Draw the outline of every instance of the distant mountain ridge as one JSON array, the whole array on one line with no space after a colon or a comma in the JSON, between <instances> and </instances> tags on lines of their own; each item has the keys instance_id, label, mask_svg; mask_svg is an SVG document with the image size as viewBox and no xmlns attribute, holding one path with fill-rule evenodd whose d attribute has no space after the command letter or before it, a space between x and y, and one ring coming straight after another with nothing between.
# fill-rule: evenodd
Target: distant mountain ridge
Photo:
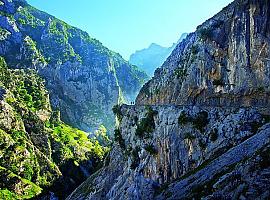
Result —
<instances>
[{"instance_id":1,"label":"distant mountain ridge","mask_svg":"<svg viewBox=\"0 0 270 200\"><path fill-rule=\"evenodd\" d=\"M154 71L163 64L163 63L171 53L176 46L184 39L186 38L187 34L188 33L183 33L177 43L175 43L170 47L164 47L158 44L154 43L153 43L147 48L140 50L136 51L135 53L130 56L129 62L134 65L138 66L141 70L145 71L150 77L154 75Z\"/></svg>"}]
</instances>

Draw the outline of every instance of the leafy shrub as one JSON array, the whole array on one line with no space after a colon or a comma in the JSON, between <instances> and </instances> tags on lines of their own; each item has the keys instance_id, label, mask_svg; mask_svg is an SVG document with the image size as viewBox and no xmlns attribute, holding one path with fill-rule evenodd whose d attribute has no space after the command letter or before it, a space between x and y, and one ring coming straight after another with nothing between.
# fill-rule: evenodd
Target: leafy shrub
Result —
<instances>
[{"instance_id":1,"label":"leafy shrub","mask_svg":"<svg viewBox=\"0 0 270 200\"><path fill-rule=\"evenodd\" d=\"M212 28L201 28L203 29L199 30L199 35L202 40L205 41L212 38L213 34L212 30L210 29Z\"/></svg>"},{"instance_id":2,"label":"leafy shrub","mask_svg":"<svg viewBox=\"0 0 270 200\"><path fill-rule=\"evenodd\" d=\"M193 140L197 138L190 132L188 132L184 134L184 139L186 139Z\"/></svg>"},{"instance_id":3,"label":"leafy shrub","mask_svg":"<svg viewBox=\"0 0 270 200\"><path fill-rule=\"evenodd\" d=\"M261 159L259 163L259 164L262 169L266 168L270 166L270 151L269 149L265 149L261 152L260 153Z\"/></svg>"},{"instance_id":4,"label":"leafy shrub","mask_svg":"<svg viewBox=\"0 0 270 200\"><path fill-rule=\"evenodd\" d=\"M224 23L224 21L219 20L217 21L213 24L213 27L214 29L221 28Z\"/></svg>"},{"instance_id":5,"label":"leafy shrub","mask_svg":"<svg viewBox=\"0 0 270 200\"><path fill-rule=\"evenodd\" d=\"M185 78L188 74L187 73L187 69L179 68L174 71L174 75L179 79L181 79Z\"/></svg>"},{"instance_id":6,"label":"leafy shrub","mask_svg":"<svg viewBox=\"0 0 270 200\"><path fill-rule=\"evenodd\" d=\"M101 146L96 140L92 140L88 138L87 137L86 133L75 128L69 126L65 124L60 124L59 126L55 127L54 127L52 135L53 142L57 143L61 147L56 150L58 151L53 154L53 159L56 163L57 164L64 164L62 163L69 159L74 159L79 163L82 161L88 160L94 158L101 160L103 159L108 149Z\"/></svg>"},{"instance_id":7,"label":"leafy shrub","mask_svg":"<svg viewBox=\"0 0 270 200\"><path fill-rule=\"evenodd\" d=\"M31 165L28 161L26 164L25 162L24 169L23 173L25 174L23 174L24 176L22 177L28 180L31 180L34 174L33 166L31 166Z\"/></svg>"},{"instance_id":8,"label":"leafy shrub","mask_svg":"<svg viewBox=\"0 0 270 200\"><path fill-rule=\"evenodd\" d=\"M265 92L265 88L263 86L259 86L261 87L258 87L257 91L258 89L258 92Z\"/></svg>"},{"instance_id":9,"label":"leafy shrub","mask_svg":"<svg viewBox=\"0 0 270 200\"><path fill-rule=\"evenodd\" d=\"M190 116L184 111L182 111L178 119L178 124L183 126L190 122L192 123L194 127L202 132L203 132L204 127L208 124L208 113L205 111L200 112L194 117Z\"/></svg>"},{"instance_id":10,"label":"leafy shrub","mask_svg":"<svg viewBox=\"0 0 270 200\"><path fill-rule=\"evenodd\" d=\"M183 110L180 114L179 118L178 119L178 124L181 125L185 125L192 120L190 116L188 116L188 114L184 111Z\"/></svg>"},{"instance_id":11,"label":"leafy shrub","mask_svg":"<svg viewBox=\"0 0 270 200\"><path fill-rule=\"evenodd\" d=\"M125 141L122 136L121 131L119 129L115 129L114 134L114 139L119 145L122 149L125 149Z\"/></svg>"},{"instance_id":12,"label":"leafy shrub","mask_svg":"<svg viewBox=\"0 0 270 200\"><path fill-rule=\"evenodd\" d=\"M210 140L213 142L217 140L218 138L218 131L215 127L215 129L211 130L210 135Z\"/></svg>"},{"instance_id":13,"label":"leafy shrub","mask_svg":"<svg viewBox=\"0 0 270 200\"><path fill-rule=\"evenodd\" d=\"M137 116L135 116L134 119L135 124L137 124L139 120Z\"/></svg>"},{"instance_id":14,"label":"leafy shrub","mask_svg":"<svg viewBox=\"0 0 270 200\"><path fill-rule=\"evenodd\" d=\"M198 46L197 45L193 45L191 48L191 53L194 55L198 54L199 50Z\"/></svg>"},{"instance_id":15,"label":"leafy shrub","mask_svg":"<svg viewBox=\"0 0 270 200\"><path fill-rule=\"evenodd\" d=\"M216 79L214 80L213 81L213 85L216 86L224 86L225 84L222 79Z\"/></svg>"},{"instance_id":16,"label":"leafy shrub","mask_svg":"<svg viewBox=\"0 0 270 200\"><path fill-rule=\"evenodd\" d=\"M139 166L140 158L139 159L139 154L138 154L141 149L139 149L141 148L137 146L136 148L132 150L131 154L131 158L132 162L130 166L130 168L134 170L135 169Z\"/></svg>"},{"instance_id":17,"label":"leafy shrub","mask_svg":"<svg viewBox=\"0 0 270 200\"><path fill-rule=\"evenodd\" d=\"M112 110L114 114L118 119L120 121L122 121L123 115L121 111L121 106L117 104L118 105L114 105L112 109Z\"/></svg>"},{"instance_id":18,"label":"leafy shrub","mask_svg":"<svg viewBox=\"0 0 270 200\"><path fill-rule=\"evenodd\" d=\"M137 129L136 130L135 135L141 138L145 138L149 137L149 134L153 132L155 128L154 116L158 114L158 112L153 110L151 107L147 107L148 113L147 111L146 117L141 119L140 123L137 125ZM145 133L148 133L148 135L145 135Z\"/></svg>"},{"instance_id":19,"label":"leafy shrub","mask_svg":"<svg viewBox=\"0 0 270 200\"><path fill-rule=\"evenodd\" d=\"M261 126L264 125L260 122L257 122L253 121L255 122L250 122L251 131L250 129L250 131L254 134L256 134Z\"/></svg>"},{"instance_id":20,"label":"leafy shrub","mask_svg":"<svg viewBox=\"0 0 270 200\"><path fill-rule=\"evenodd\" d=\"M199 143L198 143L201 149L204 149L202 150L206 149L207 145L206 142L202 141L204 140L199 140Z\"/></svg>"},{"instance_id":21,"label":"leafy shrub","mask_svg":"<svg viewBox=\"0 0 270 200\"><path fill-rule=\"evenodd\" d=\"M208 113L206 111L203 111L199 112L193 120L193 125L194 127L202 132L203 132L203 131L205 127L208 123L209 122L208 117Z\"/></svg>"},{"instance_id":22,"label":"leafy shrub","mask_svg":"<svg viewBox=\"0 0 270 200\"><path fill-rule=\"evenodd\" d=\"M59 126L61 124L60 115L60 110L58 109L54 111L52 111L49 121L46 126L49 128L49 127L52 128Z\"/></svg>"},{"instance_id":23,"label":"leafy shrub","mask_svg":"<svg viewBox=\"0 0 270 200\"><path fill-rule=\"evenodd\" d=\"M136 135L142 138L145 136L145 133L152 133L154 129L155 128L153 123L151 119L147 118L142 118L142 119L138 125L135 133Z\"/></svg>"},{"instance_id":24,"label":"leafy shrub","mask_svg":"<svg viewBox=\"0 0 270 200\"><path fill-rule=\"evenodd\" d=\"M203 196L205 192L204 193L205 188L201 185L197 184L193 186L192 185L191 191L190 191L192 195L193 198L191 199L201 199Z\"/></svg>"},{"instance_id":25,"label":"leafy shrub","mask_svg":"<svg viewBox=\"0 0 270 200\"><path fill-rule=\"evenodd\" d=\"M149 106L146 107L146 108L148 112L147 116L148 114L148 116L153 118L154 116L158 115L158 111L154 110Z\"/></svg>"},{"instance_id":26,"label":"leafy shrub","mask_svg":"<svg viewBox=\"0 0 270 200\"><path fill-rule=\"evenodd\" d=\"M150 145L147 145L144 149L152 155L156 155L158 153L156 149L153 144L148 144Z\"/></svg>"},{"instance_id":27,"label":"leafy shrub","mask_svg":"<svg viewBox=\"0 0 270 200\"><path fill-rule=\"evenodd\" d=\"M270 123L270 115L263 115L264 123Z\"/></svg>"},{"instance_id":28,"label":"leafy shrub","mask_svg":"<svg viewBox=\"0 0 270 200\"><path fill-rule=\"evenodd\" d=\"M18 196L14 193L13 193L6 189L1 189L0 192L0 199L10 200L14 199L18 199Z\"/></svg>"}]
</instances>

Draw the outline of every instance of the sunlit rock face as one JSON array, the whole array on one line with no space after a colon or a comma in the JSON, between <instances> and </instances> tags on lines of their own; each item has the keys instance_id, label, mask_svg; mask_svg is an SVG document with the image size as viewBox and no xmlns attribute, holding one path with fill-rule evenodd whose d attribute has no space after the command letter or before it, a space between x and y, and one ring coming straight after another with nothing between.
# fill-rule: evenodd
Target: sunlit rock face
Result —
<instances>
[{"instance_id":1,"label":"sunlit rock face","mask_svg":"<svg viewBox=\"0 0 270 200\"><path fill-rule=\"evenodd\" d=\"M247 106L252 105L262 106L269 105L269 92L270 74L269 70L270 66L270 53L269 49L270 25L269 15L270 11L270 3L266 0L258 1L253 0L249 1L236 1L198 27L196 32L188 35L186 39L178 45L171 55L160 69L156 70L154 78L147 83L143 88L137 98L137 104L143 105L150 104L205 105Z\"/></svg>"},{"instance_id":2,"label":"sunlit rock face","mask_svg":"<svg viewBox=\"0 0 270 200\"><path fill-rule=\"evenodd\" d=\"M270 1L236 0L222 11L201 25L195 33L191 33L183 42L179 44L161 68L156 70L154 78L144 85L137 98L135 106L122 105L116 113L120 122L115 132L115 144L110 156L102 169L74 191L68 199L161 199L269 199L270 149L269 71L270 5Z\"/></svg>"},{"instance_id":3,"label":"sunlit rock face","mask_svg":"<svg viewBox=\"0 0 270 200\"><path fill-rule=\"evenodd\" d=\"M132 66L127 62L118 54L111 51L102 45L99 41L92 38L86 33L77 28L71 26L60 20L48 14L33 8L24 1L14 0L2 0L0 4L0 55L4 57L9 65L14 68L32 68L37 70L42 77L46 79L46 85L50 92L50 96L53 108L60 110L64 121L72 125L87 131L95 130L99 125L103 124L110 129L114 126L114 118L111 110L112 106L120 102L126 101L127 102L134 101L142 85L148 77L145 73Z\"/></svg>"},{"instance_id":4,"label":"sunlit rock face","mask_svg":"<svg viewBox=\"0 0 270 200\"><path fill-rule=\"evenodd\" d=\"M270 149L269 140L270 136L269 115L265 115L263 110L249 109L245 108L239 109L231 109L189 106L125 106L121 107L122 119L119 130L122 139L116 139L116 143L108 159L101 170L76 189L68 199L177 199L201 197L206 197L210 199L211 195L225 195L229 198L234 198L235 194L245 196L249 193L251 199L260 195L264 200L269 192L269 182L263 182L269 178L270 169L268 163L270 158L267 154ZM258 188L253 185L254 180L261 183ZM143 125L145 131L140 131ZM237 193L242 187L246 190L242 190ZM263 189L265 194L259 192ZM150 116L149 112L155 113ZM145 118L148 123L144 124ZM262 170L266 174L261 174Z\"/></svg>"}]
</instances>

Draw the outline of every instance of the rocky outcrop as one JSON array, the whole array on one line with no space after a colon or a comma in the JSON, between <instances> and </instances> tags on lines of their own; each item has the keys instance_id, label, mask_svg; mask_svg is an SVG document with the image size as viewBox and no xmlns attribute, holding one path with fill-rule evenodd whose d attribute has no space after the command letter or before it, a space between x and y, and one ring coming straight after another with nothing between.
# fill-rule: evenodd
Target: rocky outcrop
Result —
<instances>
[{"instance_id":1,"label":"rocky outcrop","mask_svg":"<svg viewBox=\"0 0 270 200\"><path fill-rule=\"evenodd\" d=\"M53 107L60 110L62 120L74 126L82 129L86 131L92 131L102 124L111 129L114 125L114 118L111 110L112 106L120 102L129 101L133 101L142 85L147 78L146 74L140 71L134 66L132 66L127 62L118 54L109 50L98 41L90 37L87 33L80 30L65 23L46 13L40 11L27 4L25 1L11 0L13 1L1 0L0 9L0 55L4 57L9 65L14 68L29 68L36 69L41 76L46 79L46 85L50 93L51 102Z\"/></svg>"},{"instance_id":2,"label":"rocky outcrop","mask_svg":"<svg viewBox=\"0 0 270 200\"><path fill-rule=\"evenodd\" d=\"M189 34L185 40L178 45L162 67L156 70L154 78L145 84L137 98L137 104L142 105L153 104L158 105L163 104L192 105L229 106L252 106L250 105L264 106L269 105L269 89L270 77L269 70L270 64L269 60L270 54L269 48L270 26L269 16L270 10L270 6L269 1L265 0L260 1L254 0L236 0L216 15L198 27L196 32Z\"/></svg>"}]
</instances>

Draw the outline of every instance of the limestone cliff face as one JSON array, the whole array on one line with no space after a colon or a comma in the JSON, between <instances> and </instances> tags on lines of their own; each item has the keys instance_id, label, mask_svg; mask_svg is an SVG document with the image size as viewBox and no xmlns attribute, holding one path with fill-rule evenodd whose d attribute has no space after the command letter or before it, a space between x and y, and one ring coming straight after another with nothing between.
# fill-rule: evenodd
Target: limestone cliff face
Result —
<instances>
[{"instance_id":1,"label":"limestone cliff face","mask_svg":"<svg viewBox=\"0 0 270 200\"><path fill-rule=\"evenodd\" d=\"M179 44L167 60L160 69L156 70L154 78L145 84L137 98L137 104L166 104L189 105L199 104L200 105L212 105L216 106L223 105L229 106L238 105L248 106L257 104L259 106L269 105L269 90L270 76L269 72L270 64L269 58L270 54L269 40L270 36L270 2L266 0L237 0L225 8L219 13L198 27L196 32L189 34L185 40Z\"/></svg>"},{"instance_id":2,"label":"limestone cliff face","mask_svg":"<svg viewBox=\"0 0 270 200\"><path fill-rule=\"evenodd\" d=\"M247 109L231 109L190 106L122 106L121 110L122 118L121 124L117 130L116 143L108 159L101 170L76 189L68 199L168 199L188 199L204 197L208 200L219 195L231 199L238 198L242 196L251 199L259 197L266 199L270 196L269 185L269 168L270 132L269 124L270 116L265 114L263 110ZM253 182L259 182L255 187Z\"/></svg>"},{"instance_id":3,"label":"limestone cliff face","mask_svg":"<svg viewBox=\"0 0 270 200\"><path fill-rule=\"evenodd\" d=\"M144 85L137 98L137 105L133 106L122 105L114 110L119 122L115 132L115 142L112 152L101 170L92 176L72 193L68 199L113 199L118 200L161 199L270 199L270 184L270 122L269 97L270 65L269 61L270 17L270 2L266 0L257 1L253 0L236 0L218 14L201 25L195 33L191 33L183 42L179 44L161 68L156 70L154 78Z\"/></svg>"},{"instance_id":4,"label":"limestone cliff face","mask_svg":"<svg viewBox=\"0 0 270 200\"><path fill-rule=\"evenodd\" d=\"M59 108L62 114L62 118L65 122L87 131L91 131L96 128L101 124L103 124L110 128L114 126L114 118L111 110L112 106L120 102L134 100L139 90L144 82L147 78L146 74L142 72L127 62L118 54L109 50L98 41L92 38L86 33L61 21L50 15L33 8L24 1L14 0L12 1L0 0L0 55L4 57L9 65L14 68L29 68L36 69L41 76L46 79L46 85L50 92L51 103L54 108Z\"/></svg>"}]
</instances>

